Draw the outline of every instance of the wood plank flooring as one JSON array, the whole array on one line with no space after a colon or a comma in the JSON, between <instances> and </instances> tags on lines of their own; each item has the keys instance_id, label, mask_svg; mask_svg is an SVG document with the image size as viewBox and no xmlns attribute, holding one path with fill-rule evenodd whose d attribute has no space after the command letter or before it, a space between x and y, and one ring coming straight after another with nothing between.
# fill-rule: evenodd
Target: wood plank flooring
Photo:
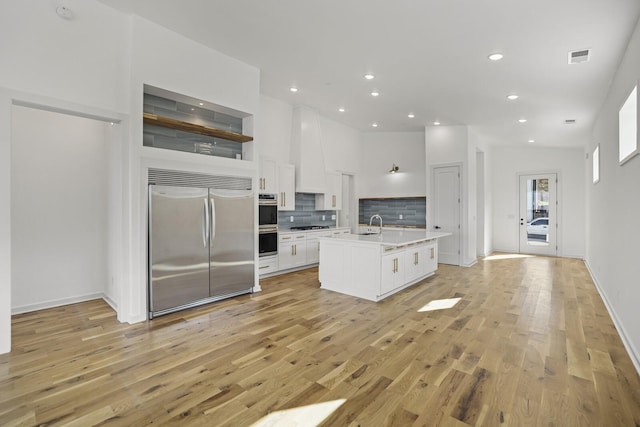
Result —
<instances>
[{"instance_id":1,"label":"wood plank flooring","mask_svg":"<svg viewBox=\"0 0 640 427\"><path fill-rule=\"evenodd\" d=\"M347 400L321 424L327 426L464 426L469 425L508 426L640 426L640 379L581 260L532 257L483 260L470 269L441 265L436 275L382 302L375 303L319 289L317 268L262 280L263 292L177 313L134 325L118 324L113 311L101 300L13 316L13 352L0 356L0 426L61 425L79 426L102 425L130 426L159 425L248 426L277 411L341 399ZM454 308L428 312L417 311L433 299L462 297Z\"/></svg>"}]
</instances>

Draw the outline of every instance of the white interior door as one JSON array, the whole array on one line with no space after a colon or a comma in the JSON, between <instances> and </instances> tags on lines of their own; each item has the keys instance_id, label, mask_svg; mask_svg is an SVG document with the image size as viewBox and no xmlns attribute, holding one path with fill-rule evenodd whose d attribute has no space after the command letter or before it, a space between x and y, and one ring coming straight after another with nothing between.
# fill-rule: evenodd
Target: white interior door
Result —
<instances>
[{"instance_id":1,"label":"white interior door","mask_svg":"<svg viewBox=\"0 0 640 427\"><path fill-rule=\"evenodd\" d=\"M540 174L538 175L520 175L519 180L519 249L521 253L555 256L557 251L557 174Z\"/></svg>"},{"instance_id":2,"label":"white interior door","mask_svg":"<svg viewBox=\"0 0 640 427\"><path fill-rule=\"evenodd\" d=\"M437 167L433 169L433 219L431 227L433 231L448 232L452 235L439 239L438 244L438 261L445 264L460 265L460 214L461 210L460 206L460 170L459 166L450 166L446 167Z\"/></svg>"}]
</instances>

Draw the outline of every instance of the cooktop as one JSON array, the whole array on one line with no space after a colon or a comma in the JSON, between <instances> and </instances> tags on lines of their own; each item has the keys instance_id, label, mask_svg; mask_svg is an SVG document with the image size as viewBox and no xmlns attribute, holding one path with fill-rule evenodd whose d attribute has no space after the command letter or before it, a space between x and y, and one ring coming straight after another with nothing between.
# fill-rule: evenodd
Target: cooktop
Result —
<instances>
[{"instance_id":1,"label":"cooktop","mask_svg":"<svg viewBox=\"0 0 640 427\"><path fill-rule=\"evenodd\" d=\"M300 226L290 227L290 230L309 230L324 229L328 229L329 227L330 226L322 225L308 225L304 226Z\"/></svg>"}]
</instances>

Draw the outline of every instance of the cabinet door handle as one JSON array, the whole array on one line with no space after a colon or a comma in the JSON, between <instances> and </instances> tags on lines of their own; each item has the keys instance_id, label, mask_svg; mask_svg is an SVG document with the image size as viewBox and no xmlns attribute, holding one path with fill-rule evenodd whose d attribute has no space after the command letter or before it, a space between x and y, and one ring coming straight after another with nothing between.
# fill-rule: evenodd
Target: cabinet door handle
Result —
<instances>
[{"instance_id":1,"label":"cabinet door handle","mask_svg":"<svg viewBox=\"0 0 640 427\"><path fill-rule=\"evenodd\" d=\"M414 265L418 265L419 264L418 255L419 257L418 252L415 252L414 255Z\"/></svg>"},{"instance_id":2,"label":"cabinet door handle","mask_svg":"<svg viewBox=\"0 0 640 427\"><path fill-rule=\"evenodd\" d=\"M271 267L268 265L263 266L259 267L259 269L265 269Z\"/></svg>"},{"instance_id":3,"label":"cabinet door handle","mask_svg":"<svg viewBox=\"0 0 640 427\"><path fill-rule=\"evenodd\" d=\"M434 259L434 248L430 248L430 258L433 259Z\"/></svg>"}]
</instances>

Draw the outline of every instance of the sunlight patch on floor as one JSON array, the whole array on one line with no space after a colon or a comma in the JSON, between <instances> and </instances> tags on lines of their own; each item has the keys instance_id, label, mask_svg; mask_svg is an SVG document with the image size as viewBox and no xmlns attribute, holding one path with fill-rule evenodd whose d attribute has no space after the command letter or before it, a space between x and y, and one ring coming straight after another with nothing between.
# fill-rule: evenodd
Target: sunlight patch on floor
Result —
<instances>
[{"instance_id":1,"label":"sunlight patch on floor","mask_svg":"<svg viewBox=\"0 0 640 427\"><path fill-rule=\"evenodd\" d=\"M346 401L346 399L337 399L339 400L330 401L306 406L278 411L271 413L254 423L251 427L314 427L318 425L328 417Z\"/></svg>"},{"instance_id":2,"label":"sunlight patch on floor","mask_svg":"<svg viewBox=\"0 0 640 427\"><path fill-rule=\"evenodd\" d=\"M492 255L484 257L483 260L488 261L496 260L511 259L528 258L535 257L535 255L521 254L499 254L497 255Z\"/></svg>"},{"instance_id":3,"label":"sunlight patch on floor","mask_svg":"<svg viewBox=\"0 0 640 427\"><path fill-rule=\"evenodd\" d=\"M456 298L444 299L438 300L434 300L430 302L418 310L418 312L425 312L438 310L451 308L459 302L461 298Z\"/></svg>"}]
</instances>

